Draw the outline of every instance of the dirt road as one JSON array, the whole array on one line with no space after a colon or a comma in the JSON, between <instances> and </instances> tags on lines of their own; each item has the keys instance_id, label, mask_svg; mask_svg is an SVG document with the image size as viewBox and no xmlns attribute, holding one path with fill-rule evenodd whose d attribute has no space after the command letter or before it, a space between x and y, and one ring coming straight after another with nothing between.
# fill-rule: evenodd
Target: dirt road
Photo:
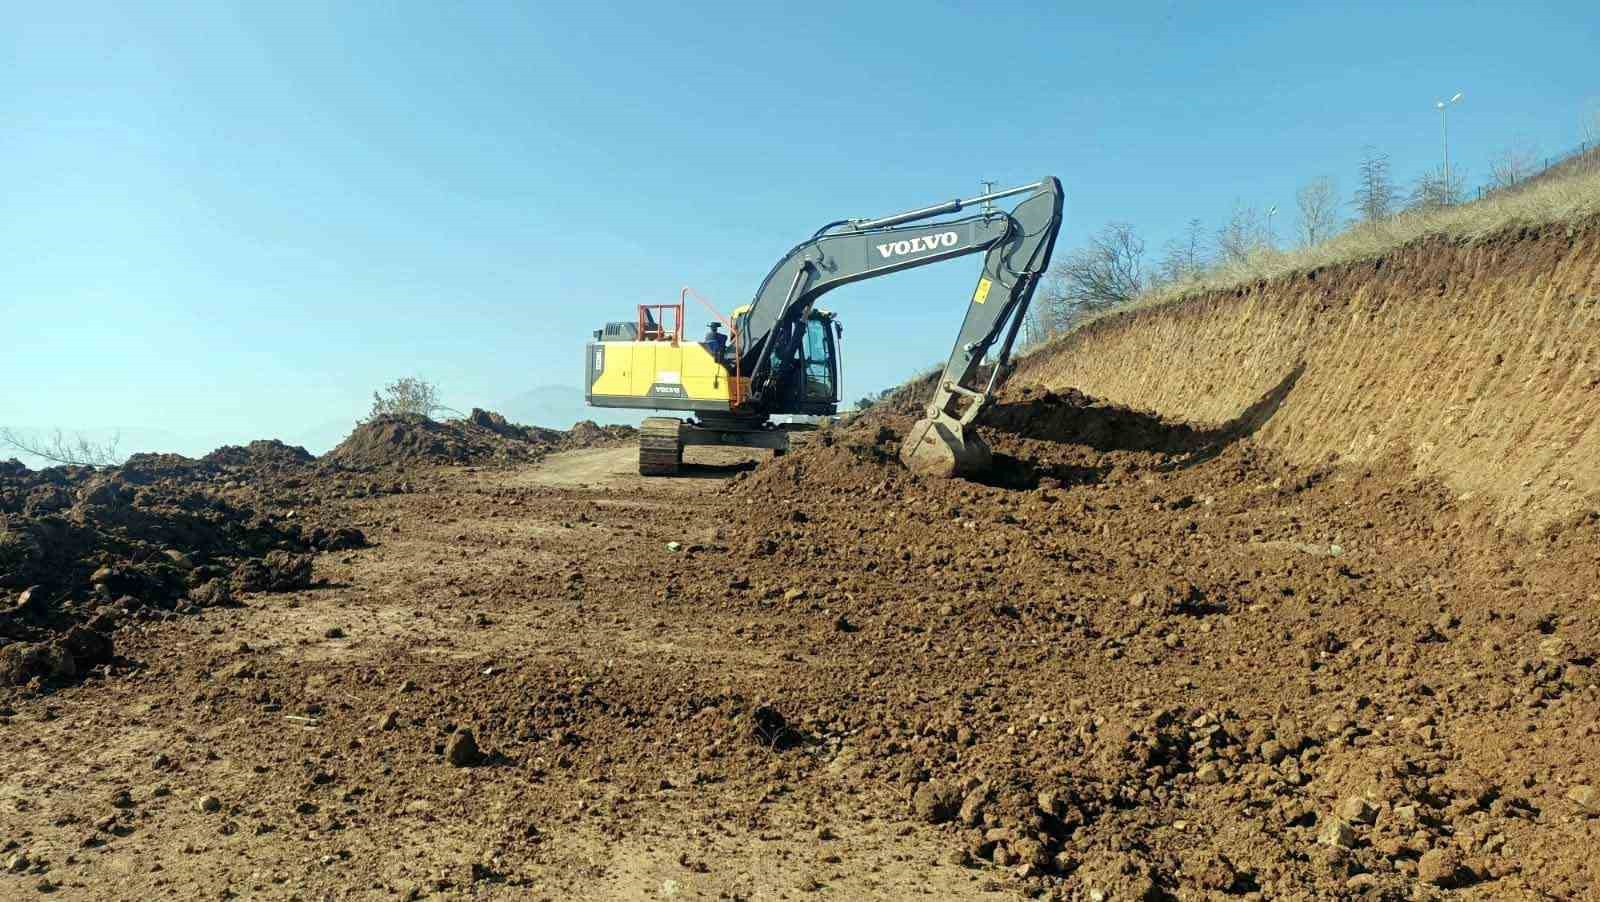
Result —
<instances>
[{"instance_id":1,"label":"dirt road","mask_svg":"<svg viewBox=\"0 0 1600 902\"><path fill-rule=\"evenodd\" d=\"M353 504L347 512L376 538L376 547L318 561L324 587L153 624L127 637L126 653L144 665L126 680L90 684L6 707L7 766L0 782L0 834L12 872L0 875L0 896L27 896L47 887L68 898L365 897L460 891L487 897L772 898L820 886L849 897L971 892L971 875L927 866L941 851L936 838L860 812L848 793L820 797L734 786L692 760L657 760L533 721L563 722L576 711L541 711L541 697L582 698L620 686L647 687L653 703L676 704L787 665L776 654L752 648L713 617L660 617L650 568L622 565L620 557L640 551L674 567L665 543L708 530L671 508L686 494L709 493L753 458L740 452L692 451L689 476L646 483L636 473L636 448L571 451L526 468L454 472L434 492ZM452 768L438 749L458 723L477 726L490 758L481 767Z\"/></svg>"},{"instance_id":2,"label":"dirt road","mask_svg":"<svg viewBox=\"0 0 1600 902\"><path fill-rule=\"evenodd\" d=\"M778 462L712 456L681 480L640 480L627 447L555 454L538 463L428 470L406 492L326 499L319 514L362 527L373 547L318 556L315 588L131 624L117 634L129 671L60 690L15 692L3 709L7 766L0 781L1 896L87 898L803 898L1055 896L1059 898L1376 897L1579 898L1596 887L1597 800L1594 525L1584 520L1528 541L1485 530L1465 502L1395 471L1287 467L1242 443L1221 444L1127 414L1072 408L1073 430L1098 437L1094 447L1026 434L996 437L1002 474L993 485L917 481L890 461L894 430L839 431ZM1055 408L1021 406L1007 415L1044 430Z\"/></svg>"}]
</instances>

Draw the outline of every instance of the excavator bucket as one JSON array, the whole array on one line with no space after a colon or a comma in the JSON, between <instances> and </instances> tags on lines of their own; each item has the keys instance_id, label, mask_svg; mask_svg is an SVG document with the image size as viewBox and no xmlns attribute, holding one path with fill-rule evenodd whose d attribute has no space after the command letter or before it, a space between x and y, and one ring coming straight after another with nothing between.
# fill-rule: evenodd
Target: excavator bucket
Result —
<instances>
[{"instance_id":1,"label":"excavator bucket","mask_svg":"<svg viewBox=\"0 0 1600 902\"><path fill-rule=\"evenodd\" d=\"M939 417L920 419L911 429L901 446L900 459L907 468L918 474L943 478L975 476L987 472L992 462L992 451L975 430L968 432L954 419Z\"/></svg>"}]
</instances>

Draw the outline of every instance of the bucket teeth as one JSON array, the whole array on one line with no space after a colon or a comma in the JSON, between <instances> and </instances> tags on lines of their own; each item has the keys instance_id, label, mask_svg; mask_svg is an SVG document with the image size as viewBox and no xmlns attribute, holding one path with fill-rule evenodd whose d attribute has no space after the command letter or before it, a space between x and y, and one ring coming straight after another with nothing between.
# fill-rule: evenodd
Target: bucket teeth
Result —
<instances>
[{"instance_id":1,"label":"bucket teeth","mask_svg":"<svg viewBox=\"0 0 1600 902\"><path fill-rule=\"evenodd\" d=\"M992 462L992 454L986 443L975 433L965 434L958 422L941 418L924 418L913 425L901 446L900 459L907 468L918 474L942 478L975 476L987 472Z\"/></svg>"}]
</instances>

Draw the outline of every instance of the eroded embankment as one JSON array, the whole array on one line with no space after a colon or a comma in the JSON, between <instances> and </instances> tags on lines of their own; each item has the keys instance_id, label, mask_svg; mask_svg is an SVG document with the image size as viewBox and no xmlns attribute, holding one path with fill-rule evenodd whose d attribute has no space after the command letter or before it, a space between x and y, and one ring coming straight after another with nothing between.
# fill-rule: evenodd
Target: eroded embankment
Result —
<instances>
[{"instance_id":1,"label":"eroded embankment","mask_svg":"<svg viewBox=\"0 0 1600 902\"><path fill-rule=\"evenodd\" d=\"M1078 388L1097 397L1197 423L1237 426L1294 462L1368 462L1399 453L1423 476L1438 477L1457 492L1481 498L1501 524L1534 529L1596 505L1600 485L1600 218L1580 223L1519 229L1474 244L1435 238L1403 247L1384 258L1330 267L1105 318L1021 361L1012 384Z\"/></svg>"}]
</instances>

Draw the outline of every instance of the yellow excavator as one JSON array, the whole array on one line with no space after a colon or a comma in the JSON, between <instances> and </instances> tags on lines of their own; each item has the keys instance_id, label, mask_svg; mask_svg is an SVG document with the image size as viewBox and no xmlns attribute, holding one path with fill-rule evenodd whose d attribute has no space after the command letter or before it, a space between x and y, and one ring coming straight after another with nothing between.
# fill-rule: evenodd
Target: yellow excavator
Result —
<instances>
[{"instance_id":1,"label":"yellow excavator","mask_svg":"<svg viewBox=\"0 0 1600 902\"><path fill-rule=\"evenodd\" d=\"M923 417L911 428L900 450L901 461L916 472L944 477L978 475L990 465L990 450L971 427L1009 368L1011 351L1040 277L1046 272L1062 219L1063 195L1059 180L1049 176L1038 182L878 218L841 220L824 226L777 262L750 303L733 310L724 336L715 322L702 342L685 335L686 288L675 304L640 304L633 320L607 323L586 347L586 399L590 406L680 412L690 416L651 417L642 422L639 470L644 475L671 475L680 471L685 445L733 445L787 451L792 427L772 422L775 415L834 415L840 401L842 328L836 315L816 305L824 293L846 284L983 251L986 259L957 339ZM1025 194L1010 212L996 208L993 201ZM969 216L944 218L977 207Z\"/></svg>"}]
</instances>

